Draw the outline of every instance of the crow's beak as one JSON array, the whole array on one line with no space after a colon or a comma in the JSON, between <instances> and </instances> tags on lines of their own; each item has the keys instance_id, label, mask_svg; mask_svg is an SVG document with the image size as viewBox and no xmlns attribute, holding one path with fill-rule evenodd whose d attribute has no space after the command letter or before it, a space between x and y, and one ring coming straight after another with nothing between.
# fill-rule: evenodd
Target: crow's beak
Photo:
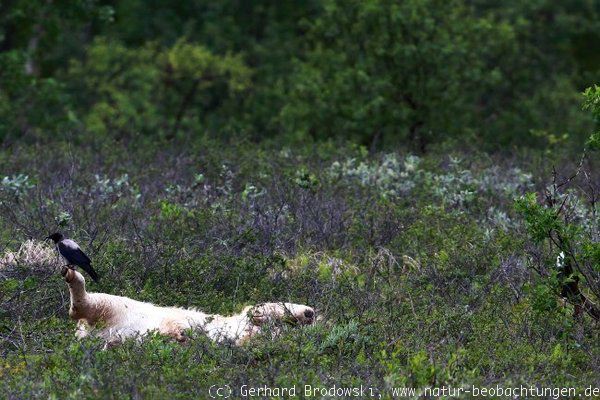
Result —
<instances>
[{"instance_id":1,"label":"crow's beak","mask_svg":"<svg viewBox=\"0 0 600 400\"><path fill-rule=\"evenodd\" d=\"M51 240L51 238L52 237L48 236L44 238L44 241Z\"/></svg>"}]
</instances>

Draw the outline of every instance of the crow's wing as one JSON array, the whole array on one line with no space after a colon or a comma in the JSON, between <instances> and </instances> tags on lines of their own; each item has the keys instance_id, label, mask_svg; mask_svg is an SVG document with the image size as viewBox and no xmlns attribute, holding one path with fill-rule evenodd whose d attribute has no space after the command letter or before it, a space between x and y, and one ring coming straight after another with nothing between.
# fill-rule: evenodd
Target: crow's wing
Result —
<instances>
[{"instance_id":1,"label":"crow's wing","mask_svg":"<svg viewBox=\"0 0 600 400\"><path fill-rule=\"evenodd\" d=\"M60 241L57 246L60 253L67 261L70 264L76 265L80 267L90 275L94 281L98 281L99 277L95 270L91 266L91 261L87 255L81 250L77 243L69 239L65 239Z\"/></svg>"},{"instance_id":2,"label":"crow's wing","mask_svg":"<svg viewBox=\"0 0 600 400\"><path fill-rule=\"evenodd\" d=\"M58 249L61 255L70 263L76 265L86 264L90 264L92 262L86 254L82 251L77 243L70 239L66 239L58 242Z\"/></svg>"}]
</instances>

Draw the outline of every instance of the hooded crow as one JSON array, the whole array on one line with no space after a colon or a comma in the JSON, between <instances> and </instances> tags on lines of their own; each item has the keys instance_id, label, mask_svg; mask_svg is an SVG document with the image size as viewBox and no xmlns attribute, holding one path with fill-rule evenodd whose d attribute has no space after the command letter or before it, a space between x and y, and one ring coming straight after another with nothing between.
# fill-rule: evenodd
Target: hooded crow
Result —
<instances>
[{"instance_id":1,"label":"hooded crow","mask_svg":"<svg viewBox=\"0 0 600 400\"><path fill-rule=\"evenodd\" d=\"M93 280L97 282L99 279L98 275L91 265L91 261L87 255L82 251L77 243L70 239L65 238L63 234L57 232L50 235L45 239L50 239L54 242L59 253L67 262L67 266L68 266L74 269L74 266L78 266L88 273Z\"/></svg>"}]
</instances>

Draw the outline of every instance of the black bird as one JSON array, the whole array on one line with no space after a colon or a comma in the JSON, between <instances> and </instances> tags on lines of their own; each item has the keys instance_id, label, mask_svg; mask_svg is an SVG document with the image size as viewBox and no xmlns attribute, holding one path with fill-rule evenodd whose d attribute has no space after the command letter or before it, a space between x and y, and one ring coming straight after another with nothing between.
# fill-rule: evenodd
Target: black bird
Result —
<instances>
[{"instance_id":1,"label":"black bird","mask_svg":"<svg viewBox=\"0 0 600 400\"><path fill-rule=\"evenodd\" d=\"M78 266L88 273L93 280L97 282L99 279L98 275L91 265L91 261L87 255L82 251L77 243L70 239L65 238L63 234L57 232L50 235L45 239L50 239L54 242L59 253L67 262L67 266L68 266L74 269L74 266Z\"/></svg>"}]
</instances>

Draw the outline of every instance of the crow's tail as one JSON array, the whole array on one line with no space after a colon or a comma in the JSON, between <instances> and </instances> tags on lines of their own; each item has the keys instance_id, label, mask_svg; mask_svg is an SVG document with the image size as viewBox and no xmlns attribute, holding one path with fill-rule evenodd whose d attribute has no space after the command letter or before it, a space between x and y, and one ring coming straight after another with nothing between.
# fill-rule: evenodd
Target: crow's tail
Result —
<instances>
[{"instance_id":1,"label":"crow's tail","mask_svg":"<svg viewBox=\"0 0 600 400\"><path fill-rule=\"evenodd\" d=\"M94 281L97 282L99 281L99 276L96 272L92 267L91 264L83 264L79 266L86 272L87 272Z\"/></svg>"}]
</instances>

